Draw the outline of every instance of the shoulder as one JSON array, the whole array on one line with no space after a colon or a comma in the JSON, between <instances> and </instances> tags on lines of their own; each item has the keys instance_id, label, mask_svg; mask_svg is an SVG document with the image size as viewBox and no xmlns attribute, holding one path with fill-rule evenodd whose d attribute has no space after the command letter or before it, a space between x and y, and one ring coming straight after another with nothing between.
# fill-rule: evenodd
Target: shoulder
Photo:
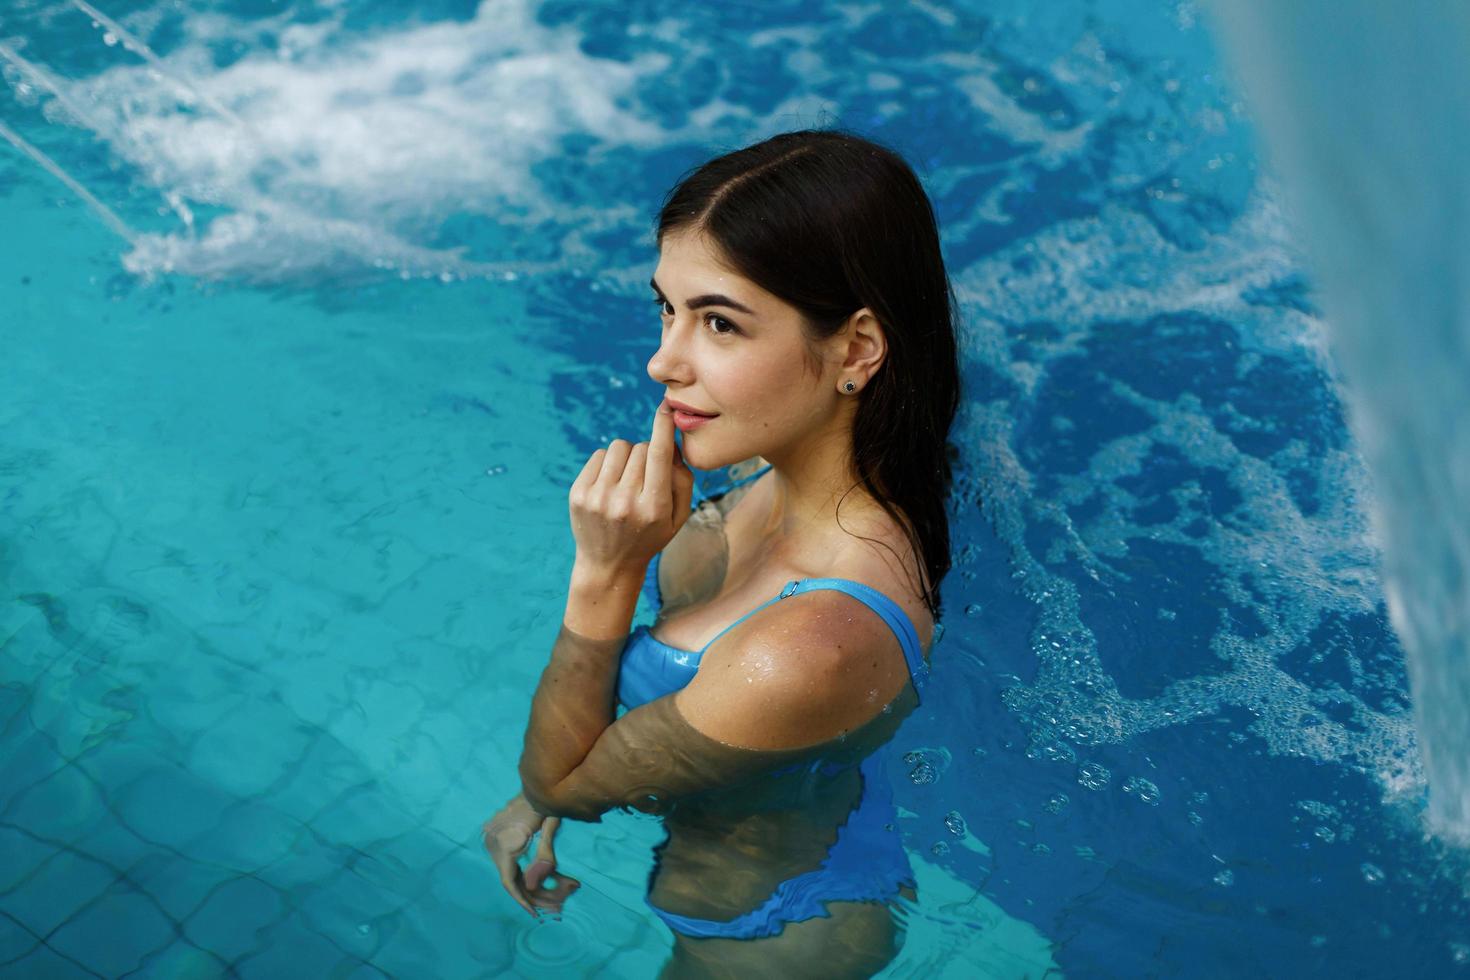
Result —
<instances>
[{"instance_id":1,"label":"shoulder","mask_svg":"<svg viewBox=\"0 0 1470 980\"><path fill-rule=\"evenodd\" d=\"M909 678L902 650L890 627L863 602L843 592L823 589L791 595L755 613L707 649L694 680L676 695L676 704L688 724L708 737L730 745L758 749L794 749L816 745L853 731L873 718L902 691Z\"/></svg>"}]
</instances>

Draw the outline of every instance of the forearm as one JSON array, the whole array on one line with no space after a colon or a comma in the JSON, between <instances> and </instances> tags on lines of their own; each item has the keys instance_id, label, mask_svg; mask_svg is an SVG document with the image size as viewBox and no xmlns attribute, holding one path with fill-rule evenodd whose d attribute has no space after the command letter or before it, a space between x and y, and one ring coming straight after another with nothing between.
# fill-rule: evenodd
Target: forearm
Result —
<instances>
[{"instance_id":1,"label":"forearm","mask_svg":"<svg viewBox=\"0 0 1470 980\"><path fill-rule=\"evenodd\" d=\"M645 569L612 571L574 568L563 622L534 695L520 765L524 796L539 812L548 813L561 808L556 800L558 787L585 759L599 737L615 718L615 692L620 657L631 623Z\"/></svg>"}]
</instances>

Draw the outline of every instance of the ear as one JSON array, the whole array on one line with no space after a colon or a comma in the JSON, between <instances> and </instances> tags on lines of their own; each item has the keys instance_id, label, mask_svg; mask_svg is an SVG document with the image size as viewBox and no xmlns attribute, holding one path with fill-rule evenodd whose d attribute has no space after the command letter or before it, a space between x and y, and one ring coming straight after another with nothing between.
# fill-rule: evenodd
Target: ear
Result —
<instances>
[{"instance_id":1,"label":"ear","mask_svg":"<svg viewBox=\"0 0 1470 980\"><path fill-rule=\"evenodd\" d=\"M883 327L871 310L865 307L850 315L842 330L837 334L844 346L839 349L841 356L840 379L854 381L860 390L881 367L887 352L886 335Z\"/></svg>"}]
</instances>

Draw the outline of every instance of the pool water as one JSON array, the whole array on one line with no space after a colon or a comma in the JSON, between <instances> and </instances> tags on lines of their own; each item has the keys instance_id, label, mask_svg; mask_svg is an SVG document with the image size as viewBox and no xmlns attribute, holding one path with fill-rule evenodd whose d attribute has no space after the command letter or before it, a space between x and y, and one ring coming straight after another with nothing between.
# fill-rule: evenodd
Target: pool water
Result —
<instances>
[{"instance_id":1,"label":"pool water","mask_svg":"<svg viewBox=\"0 0 1470 980\"><path fill-rule=\"evenodd\" d=\"M952 500L954 555L930 695L886 750L919 893L891 977L1450 975L1470 960L1463 856L1426 837L1403 654L1387 620L1368 518L1373 492L1345 423L1311 279L1203 12L1188 2L631 4L389 3L38 4L14 0L0 19L0 281L0 971L13 976L652 976L671 942L641 901L659 824L636 813L563 829L558 856L584 884L560 920L531 921L503 893L480 845L479 825L519 788L514 769L532 690L558 628L571 556L564 493L588 454L615 436L640 437L661 392L643 371L658 336L647 294L651 219L671 182L705 157L785 129L838 123L888 143L913 162L935 202L962 311L965 401L953 435L962 455Z\"/></svg>"}]
</instances>

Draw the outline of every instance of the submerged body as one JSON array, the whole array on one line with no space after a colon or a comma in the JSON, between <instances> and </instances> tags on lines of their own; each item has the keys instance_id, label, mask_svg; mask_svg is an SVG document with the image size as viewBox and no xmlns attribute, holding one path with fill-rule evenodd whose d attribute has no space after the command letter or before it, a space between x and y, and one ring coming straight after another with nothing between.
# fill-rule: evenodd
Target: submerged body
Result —
<instances>
[{"instance_id":1,"label":"submerged body","mask_svg":"<svg viewBox=\"0 0 1470 980\"><path fill-rule=\"evenodd\" d=\"M896 828L891 792L881 757L874 755L916 705L927 672L921 641L907 611L881 592L852 579L824 577L795 580L724 628L698 650L686 649L654 636L655 631L697 636L699 611L711 609L730 575L726 517L765 468L736 482L729 492L701 502L669 561L654 560L644 590L660 614L652 627L640 626L627 638L618 673L618 702L628 710L677 691L693 679L707 646L768 606L790 596L821 589L837 590L857 599L888 625L909 678L890 699L870 692L871 718L843 735L806 748L758 753L766 758L751 777L676 802L664 816L668 837L656 850L657 863L650 877L648 903L676 935L675 953L666 976L738 974L759 967L788 975L871 976L898 952L898 932L890 908L896 897L915 898L912 874Z\"/></svg>"}]
</instances>

